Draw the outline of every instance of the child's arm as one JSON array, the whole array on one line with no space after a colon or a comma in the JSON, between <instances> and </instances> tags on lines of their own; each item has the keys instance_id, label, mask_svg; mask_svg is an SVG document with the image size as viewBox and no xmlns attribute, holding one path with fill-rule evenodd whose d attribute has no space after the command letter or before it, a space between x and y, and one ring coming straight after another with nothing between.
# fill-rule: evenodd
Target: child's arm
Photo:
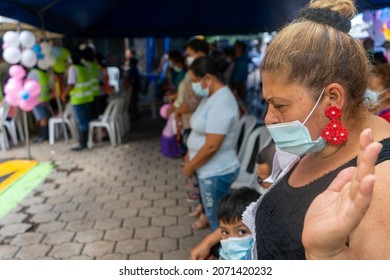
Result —
<instances>
[{"instance_id":1,"label":"child's arm","mask_svg":"<svg viewBox=\"0 0 390 280\"><path fill-rule=\"evenodd\" d=\"M210 249L215 245L219 243L221 239L221 230L222 229L218 228L216 230L205 237L195 248L191 250L190 259L193 260L203 260L207 259L210 254Z\"/></svg>"}]
</instances>

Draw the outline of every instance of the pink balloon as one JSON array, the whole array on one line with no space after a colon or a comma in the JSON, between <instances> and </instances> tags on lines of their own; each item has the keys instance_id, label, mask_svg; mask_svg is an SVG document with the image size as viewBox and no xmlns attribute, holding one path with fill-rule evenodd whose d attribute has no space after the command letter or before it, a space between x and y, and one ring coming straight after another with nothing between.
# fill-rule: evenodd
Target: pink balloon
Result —
<instances>
[{"instance_id":1,"label":"pink balloon","mask_svg":"<svg viewBox=\"0 0 390 280\"><path fill-rule=\"evenodd\" d=\"M10 83L20 84L18 85L23 86L23 82L22 79L16 78L17 77L12 77L8 79L7 82L7 83L12 84Z\"/></svg>"},{"instance_id":2,"label":"pink balloon","mask_svg":"<svg viewBox=\"0 0 390 280\"><path fill-rule=\"evenodd\" d=\"M10 95L15 96L19 94L19 93L23 88L22 84L20 80L13 78L15 79L9 79L4 88L4 92L8 95Z\"/></svg>"},{"instance_id":3,"label":"pink balloon","mask_svg":"<svg viewBox=\"0 0 390 280\"><path fill-rule=\"evenodd\" d=\"M21 79L25 77L26 73L23 67L19 65L14 65L9 68L9 75L14 78L18 78Z\"/></svg>"},{"instance_id":4,"label":"pink balloon","mask_svg":"<svg viewBox=\"0 0 390 280\"><path fill-rule=\"evenodd\" d=\"M5 43L3 43L2 47L3 51L7 48L7 44Z\"/></svg>"},{"instance_id":5,"label":"pink balloon","mask_svg":"<svg viewBox=\"0 0 390 280\"><path fill-rule=\"evenodd\" d=\"M168 115L167 117L167 113L168 109L172 106L169 104L164 104L160 109L160 116L165 119L167 119Z\"/></svg>"},{"instance_id":6,"label":"pink balloon","mask_svg":"<svg viewBox=\"0 0 390 280\"><path fill-rule=\"evenodd\" d=\"M37 105L33 103L35 102L31 102L31 99L27 99L29 100L21 100L19 104L18 105L21 110L25 111L29 111L33 110L33 108Z\"/></svg>"},{"instance_id":7,"label":"pink balloon","mask_svg":"<svg viewBox=\"0 0 390 280\"><path fill-rule=\"evenodd\" d=\"M19 104L20 98L18 96L6 95L5 98L6 102L12 106L18 106Z\"/></svg>"},{"instance_id":8,"label":"pink balloon","mask_svg":"<svg viewBox=\"0 0 390 280\"><path fill-rule=\"evenodd\" d=\"M24 90L25 90L31 94L31 96L38 96L41 90L40 84L34 80L26 80L25 84L24 85Z\"/></svg>"}]
</instances>

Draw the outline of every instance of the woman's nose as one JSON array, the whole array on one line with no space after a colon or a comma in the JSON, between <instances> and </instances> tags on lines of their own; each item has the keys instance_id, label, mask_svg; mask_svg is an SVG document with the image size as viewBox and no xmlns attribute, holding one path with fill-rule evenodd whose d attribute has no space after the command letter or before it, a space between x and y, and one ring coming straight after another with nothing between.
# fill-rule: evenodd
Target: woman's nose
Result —
<instances>
[{"instance_id":1,"label":"woman's nose","mask_svg":"<svg viewBox=\"0 0 390 280\"><path fill-rule=\"evenodd\" d=\"M268 106L268 108L267 112L265 116L265 120L264 120L266 125L270 125L273 124L278 123L278 120L277 115L275 111L272 107L273 106Z\"/></svg>"}]
</instances>

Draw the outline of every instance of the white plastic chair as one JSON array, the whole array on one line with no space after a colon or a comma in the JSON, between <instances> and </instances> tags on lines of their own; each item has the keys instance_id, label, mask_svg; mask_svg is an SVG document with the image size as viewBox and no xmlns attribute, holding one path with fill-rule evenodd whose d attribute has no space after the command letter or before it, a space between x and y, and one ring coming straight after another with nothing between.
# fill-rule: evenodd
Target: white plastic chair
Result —
<instances>
[{"instance_id":1,"label":"white plastic chair","mask_svg":"<svg viewBox=\"0 0 390 280\"><path fill-rule=\"evenodd\" d=\"M257 175L256 170L256 160L258 153L266 147L271 143L272 138L266 126L260 126L252 131L249 136L246 144L243 148L244 150L243 157L240 168L240 173L236 181L232 185L231 189L237 189L245 186L257 189L256 178Z\"/></svg>"},{"instance_id":2,"label":"white plastic chair","mask_svg":"<svg viewBox=\"0 0 390 280\"><path fill-rule=\"evenodd\" d=\"M118 110L118 120L120 121L121 131L121 136L123 136L128 132L129 132L131 127L130 118L128 110L131 94L126 92L119 96L120 104Z\"/></svg>"},{"instance_id":3,"label":"white plastic chair","mask_svg":"<svg viewBox=\"0 0 390 280\"><path fill-rule=\"evenodd\" d=\"M12 119L8 119L7 121L7 118L11 109L11 106L5 102L2 103L2 108L0 112L2 124L8 133L11 139L14 146L15 146L18 144L18 140L17 135L15 121Z\"/></svg>"},{"instance_id":4,"label":"white plastic chair","mask_svg":"<svg viewBox=\"0 0 390 280\"><path fill-rule=\"evenodd\" d=\"M109 79L109 84L114 88L115 92L119 92L120 86L120 71L118 67L107 67L107 71Z\"/></svg>"},{"instance_id":5,"label":"white plastic chair","mask_svg":"<svg viewBox=\"0 0 390 280\"><path fill-rule=\"evenodd\" d=\"M119 118L119 114L120 104L121 100L119 98L115 98L110 101L107 106L102 116L99 117L99 119L94 120L89 123L88 143L88 147L92 149L93 143L93 132L94 128L104 128L106 129L112 146L115 147L117 143L121 144L121 131ZM101 141L101 134L98 129L98 140Z\"/></svg>"},{"instance_id":6,"label":"white plastic chair","mask_svg":"<svg viewBox=\"0 0 390 280\"><path fill-rule=\"evenodd\" d=\"M49 144L54 146L55 140L59 135L59 131L62 131L62 122L64 121L66 126L69 130L70 132L71 138L76 139L76 127L74 123L71 118L72 118L72 107L70 103L68 103L65 107L65 109L63 113L63 118L60 116L51 117L49 120Z\"/></svg>"},{"instance_id":7,"label":"white plastic chair","mask_svg":"<svg viewBox=\"0 0 390 280\"><path fill-rule=\"evenodd\" d=\"M249 136L256 125L257 121L255 116L249 115L245 115L243 116L242 116L239 122L239 128L238 132L234 141L235 145L237 148L237 153L239 161L242 162L242 161L244 154L246 144Z\"/></svg>"},{"instance_id":8,"label":"white plastic chair","mask_svg":"<svg viewBox=\"0 0 390 280\"><path fill-rule=\"evenodd\" d=\"M25 138L24 137L24 129L23 118L23 114L22 110L17 107L14 107L14 114L12 119L14 122L16 126L17 131L19 139L24 142Z\"/></svg>"},{"instance_id":9,"label":"white plastic chair","mask_svg":"<svg viewBox=\"0 0 390 280\"><path fill-rule=\"evenodd\" d=\"M7 133L5 129L4 122L7 116L8 115L4 114L4 102L3 102L0 107L0 149L1 147L2 151L6 151L9 147L8 139L7 137Z\"/></svg>"},{"instance_id":10,"label":"white plastic chair","mask_svg":"<svg viewBox=\"0 0 390 280\"><path fill-rule=\"evenodd\" d=\"M157 118L156 99L156 82L154 81L149 84L148 89L146 95L139 95L139 107L143 108L146 107L150 107L151 112L152 114L152 118L155 119Z\"/></svg>"}]
</instances>

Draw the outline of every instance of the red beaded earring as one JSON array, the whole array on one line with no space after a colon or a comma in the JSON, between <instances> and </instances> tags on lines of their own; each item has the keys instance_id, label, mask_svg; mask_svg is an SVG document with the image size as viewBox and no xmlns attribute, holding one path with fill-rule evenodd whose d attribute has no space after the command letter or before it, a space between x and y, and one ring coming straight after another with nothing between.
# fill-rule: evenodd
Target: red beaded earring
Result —
<instances>
[{"instance_id":1,"label":"red beaded earring","mask_svg":"<svg viewBox=\"0 0 390 280\"><path fill-rule=\"evenodd\" d=\"M341 109L335 106L331 106L325 110L325 115L332 120L329 123L324 129L321 134L322 138L329 142L330 144L335 145L340 145L347 141L348 136L348 132L346 128L344 128L342 122L338 119L341 117L342 113Z\"/></svg>"}]
</instances>

